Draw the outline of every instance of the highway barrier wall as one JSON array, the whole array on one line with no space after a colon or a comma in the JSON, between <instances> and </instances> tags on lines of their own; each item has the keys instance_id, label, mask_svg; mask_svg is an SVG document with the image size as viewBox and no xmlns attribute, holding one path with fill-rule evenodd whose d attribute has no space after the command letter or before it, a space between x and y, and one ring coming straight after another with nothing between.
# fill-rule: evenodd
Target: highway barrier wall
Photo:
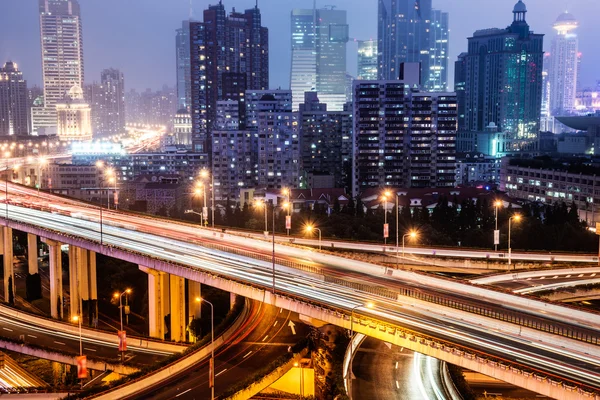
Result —
<instances>
[{"instance_id":1,"label":"highway barrier wall","mask_svg":"<svg viewBox=\"0 0 600 400\"><path fill-rule=\"evenodd\" d=\"M26 321L27 324L45 328L49 330L53 333L59 332L66 333L79 337L79 329L78 325L66 323L61 321L43 317L21 311L4 305L0 305L0 314L19 321ZM127 341L128 347L161 351L167 353L179 353L185 350L189 346L185 345L137 337L128 336ZM110 333L98 330L82 328L82 337L105 341L109 343L114 343L114 347L118 347L118 340L117 333Z\"/></svg>"},{"instance_id":2,"label":"highway barrier wall","mask_svg":"<svg viewBox=\"0 0 600 400\"><path fill-rule=\"evenodd\" d=\"M77 365L77 356L69 355L47 350L31 347L25 345L2 340L0 340L0 348L11 351L35 357L58 362L69 365ZM92 370L103 371L112 371L122 375L129 375L138 371L138 369L134 367L117 364L113 364L97 360L87 358L87 368Z\"/></svg>"}]
</instances>

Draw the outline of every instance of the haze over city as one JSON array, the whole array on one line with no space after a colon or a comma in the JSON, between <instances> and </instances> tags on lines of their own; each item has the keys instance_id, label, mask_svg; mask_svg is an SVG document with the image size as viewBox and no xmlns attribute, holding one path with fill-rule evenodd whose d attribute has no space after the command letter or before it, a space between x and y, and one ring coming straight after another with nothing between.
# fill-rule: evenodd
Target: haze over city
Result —
<instances>
[{"instance_id":1,"label":"haze over city","mask_svg":"<svg viewBox=\"0 0 600 400\"><path fill-rule=\"evenodd\" d=\"M127 77L127 87L140 90L148 88L159 89L163 84L174 85L175 78L174 32L189 15L189 0L81 0L84 25L83 32L86 82L97 80L102 69L110 66L121 69ZM528 21L534 32L546 34L545 47L549 52L552 24L560 13L568 9L579 21L580 50L583 54L581 83L585 86L592 85L598 77L595 73L600 62L597 39L597 17L600 13L600 0L528 0ZM18 63L30 85L41 85L41 63L39 53L39 20L37 16L37 2L32 0L3 0L5 11L0 14L0 60L12 60ZM513 0L434 0L434 7L450 13L450 88L453 81L453 63L458 55L467 49L467 38L477 29L496 27L503 28L510 24ZM271 87L289 88L290 62L290 13L292 8L312 8L313 0L259 0L264 25L270 29L271 63ZM377 0L318 0L317 6L334 5L347 11L351 38L363 40L377 37ZM234 6L238 12L254 6L255 0L237 0L224 2L227 12ZM348 73L356 74L356 44L348 43ZM193 0L194 19L201 19L203 9L218 0Z\"/></svg>"}]
</instances>

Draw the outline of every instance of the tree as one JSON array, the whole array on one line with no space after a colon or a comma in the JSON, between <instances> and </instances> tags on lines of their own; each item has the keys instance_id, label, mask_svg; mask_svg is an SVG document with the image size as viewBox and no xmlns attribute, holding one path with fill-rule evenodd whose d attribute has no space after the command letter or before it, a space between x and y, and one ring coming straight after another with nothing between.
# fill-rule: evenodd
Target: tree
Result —
<instances>
[{"instance_id":1,"label":"tree","mask_svg":"<svg viewBox=\"0 0 600 400\"><path fill-rule=\"evenodd\" d=\"M347 204L346 205L343 209L342 212L345 214L353 216L356 214L356 209L354 199L351 197L350 197Z\"/></svg>"},{"instance_id":2,"label":"tree","mask_svg":"<svg viewBox=\"0 0 600 400\"><path fill-rule=\"evenodd\" d=\"M356 202L356 216L360 218L364 217L365 215L364 205L361 198L358 196L357 195Z\"/></svg>"},{"instance_id":3,"label":"tree","mask_svg":"<svg viewBox=\"0 0 600 400\"><path fill-rule=\"evenodd\" d=\"M333 208L333 212L336 214L339 214L341 210L341 206L338 198L336 198L334 202Z\"/></svg>"}]
</instances>

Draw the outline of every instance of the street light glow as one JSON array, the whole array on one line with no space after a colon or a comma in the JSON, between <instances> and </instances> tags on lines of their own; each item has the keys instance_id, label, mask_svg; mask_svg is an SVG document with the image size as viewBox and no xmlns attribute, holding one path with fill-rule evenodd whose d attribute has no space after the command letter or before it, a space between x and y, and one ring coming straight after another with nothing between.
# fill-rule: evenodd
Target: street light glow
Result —
<instances>
[{"instance_id":1,"label":"street light glow","mask_svg":"<svg viewBox=\"0 0 600 400\"><path fill-rule=\"evenodd\" d=\"M72 321L77 322L79 321L79 317L80 316L76 315L72 317Z\"/></svg>"},{"instance_id":2,"label":"street light glow","mask_svg":"<svg viewBox=\"0 0 600 400\"><path fill-rule=\"evenodd\" d=\"M519 214L515 214L513 217L514 220L518 222L519 221L521 220L521 215Z\"/></svg>"},{"instance_id":3,"label":"street light glow","mask_svg":"<svg viewBox=\"0 0 600 400\"><path fill-rule=\"evenodd\" d=\"M409 234L410 237L412 238L416 238L418 234L416 231L411 231Z\"/></svg>"},{"instance_id":4,"label":"street light glow","mask_svg":"<svg viewBox=\"0 0 600 400\"><path fill-rule=\"evenodd\" d=\"M311 232L313 231L314 227L311 225L307 225L305 228L306 232L310 233Z\"/></svg>"},{"instance_id":5,"label":"street light glow","mask_svg":"<svg viewBox=\"0 0 600 400\"><path fill-rule=\"evenodd\" d=\"M494 202L494 206L497 207L501 207L503 203L500 201L498 200Z\"/></svg>"},{"instance_id":6,"label":"street light glow","mask_svg":"<svg viewBox=\"0 0 600 400\"><path fill-rule=\"evenodd\" d=\"M373 302L367 302L369 303L365 304L365 307L371 309L373 309L375 305L374 304Z\"/></svg>"}]
</instances>

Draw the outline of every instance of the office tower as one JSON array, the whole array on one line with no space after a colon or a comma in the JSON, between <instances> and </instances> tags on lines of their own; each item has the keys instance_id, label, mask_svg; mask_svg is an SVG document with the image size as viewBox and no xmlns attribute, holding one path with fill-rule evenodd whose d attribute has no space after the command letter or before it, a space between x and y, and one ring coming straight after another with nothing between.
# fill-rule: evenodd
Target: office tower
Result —
<instances>
[{"instance_id":1,"label":"office tower","mask_svg":"<svg viewBox=\"0 0 600 400\"><path fill-rule=\"evenodd\" d=\"M175 144L187 146L191 146L191 136L192 128L191 117L189 113L186 109L181 109L176 112L174 123L174 134Z\"/></svg>"},{"instance_id":2,"label":"office tower","mask_svg":"<svg viewBox=\"0 0 600 400\"><path fill-rule=\"evenodd\" d=\"M458 56L458 60L455 62L454 85L454 91L457 95L458 111L458 131L462 132L466 130L465 114L466 114L465 108L466 98L466 63L467 53L462 53Z\"/></svg>"},{"instance_id":3,"label":"office tower","mask_svg":"<svg viewBox=\"0 0 600 400\"><path fill-rule=\"evenodd\" d=\"M549 75L550 87L550 112L552 116L559 116L571 113L574 109L577 90L578 72L578 37L574 31L578 26L578 22L573 15L566 12L559 16L553 26L557 33L552 40L552 44L550 54Z\"/></svg>"},{"instance_id":4,"label":"office tower","mask_svg":"<svg viewBox=\"0 0 600 400\"><path fill-rule=\"evenodd\" d=\"M378 58L377 41L373 40L364 40L358 42L358 79L365 80L376 80L378 77Z\"/></svg>"},{"instance_id":5,"label":"office tower","mask_svg":"<svg viewBox=\"0 0 600 400\"><path fill-rule=\"evenodd\" d=\"M303 176L307 178L307 182L313 182L312 186L308 183L309 188L346 188L349 192L351 188L352 144L352 111L327 111L327 105L320 102L316 92L305 92L305 102L300 105L299 117L302 164Z\"/></svg>"},{"instance_id":6,"label":"office tower","mask_svg":"<svg viewBox=\"0 0 600 400\"><path fill-rule=\"evenodd\" d=\"M417 78L389 81L355 81L354 118L354 149L353 196L371 187L453 187L455 177L457 114L456 95L452 93L432 92L422 92L413 87Z\"/></svg>"},{"instance_id":7,"label":"office tower","mask_svg":"<svg viewBox=\"0 0 600 400\"><path fill-rule=\"evenodd\" d=\"M228 16L223 4L211 5L204 13L203 22L190 22L190 38L191 44L190 63L192 87L191 94L191 111L193 128L192 137L194 151L210 153L210 132L215 121L217 101L230 99L224 97L224 78L228 81L229 92L242 93L247 89L260 90L267 89L269 80L268 41L268 29L261 26L261 14L257 6L242 13L232 11ZM245 79L239 79L241 75L225 75L230 74L242 74Z\"/></svg>"},{"instance_id":8,"label":"office tower","mask_svg":"<svg viewBox=\"0 0 600 400\"><path fill-rule=\"evenodd\" d=\"M513 11L513 23L505 29L488 29L476 31L472 37L468 39L468 53L466 57L465 80L465 129L469 131L481 132L491 123L495 123L506 138L501 153L534 150L539 132L542 96L543 34L533 34L526 21L527 8L523 2L519 0Z\"/></svg>"},{"instance_id":9,"label":"office tower","mask_svg":"<svg viewBox=\"0 0 600 400\"><path fill-rule=\"evenodd\" d=\"M28 115L29 107L28 94L26 81L24 80L22 72L18 70L17 64L8 60L0 70L0 136L17 135L29 135L29 130Z\"/></svg>"},{"instance_id":10,"label":"office tower","mask_svg":"<svg viewBox=\"0 0 600 400\"><path fill-rule=\"evenodd\" d=\"M125 128L125 90L124 77L123 73L116 69L106 69L101 72L101 82L99 88L100 92L100 96L97 103L92 103L92 112L99 122L99 126L94 130L94 134L102 136L119 134L123 132Z\"/></svg>"},{"instance_id":11,"label":"office tower","mask_svg":"<svg viewBox=\"0 0 600 400\"><path fill-rule=\"evenodd\" d=\"M431 91L448 91L448 72L449 50L449 13L434 9L432 12L431 27L430 32L429 71L427 79L424 83L425 89Z\"/></svg>"},{"instance_id":12,"label":"office tower","mask_svg":"<svg viewBox=\"0 0 600 400\"><path fill-rule=\"evenodd\" d=\"M349 39L346 10L336 10L332 5L327 8L307 10L308 9L294 9L291 14L292 58L292 69L290 86L293 94L293 109L298 110L299 104L304 100L304 92L316 90L320 95L321 101L328 104L329 109L335 111L341 111L347 101L346 92L346 45Z\"/></svg>"},{"instance_id":13,"label":"office tower","mask_svg":"<svg viewBox=\"0 0 600 400\"><path fill-rule=\"evenodd\" d=\"M176 57L177 79L177 87L178 109L185 109L190 110L191 102L191 91L190 48L190 21L182 21L182 28L176 30Z\"/></svg>"},{"instance_id":14,"label":"office tower","mask_svg":"<svg viewBox=\"0 0 600 400\"><path fill-rule=\"evenodd\" d=\"M92 140L91 110L90 106L85 102L83 90L78 86L73 86L65 95L61 101L56 103L57 121L57 134L61 140Z\"/></svg>"},{"instance_id":15,"label":"office tower","mask_svg":"<svg viewBox=\"0 0 600 400\"><path fill-rule=\"evenodd\" d=\"M379 0L378 7L378 49L379 79L386 80L398 79L400 63L421 63L422 83L428 82L428 78L430 63L430 33L432 17L432 0Z\"/></svg>"},{"instance_id":16,"label":"office tower","mask_svg":"<svg viewBox=\"0 0 600 400\"><path fill-rule=\"evenodd\" d=\"M550 54L545 52L543 60L542 83L542 99L541 108L540 131L545 132L554 132L554 119L552 116L550 108L550 101L551 85L549 73L550 59Z\"/></svg>"},{"instance_id":17,"label":"office tower","mask_svg":"<svg viewBox=\"0 0 600 400\"><path fill-rule=\"evenodd\" d=\"M44 105L46 114L55 116L53 126L41 126L45 121L34 121L34 125L40 128L49 128L57 126L56 113L56 104L62 101L66 94L73 86L83 89L84 75L82 29L80 9L78 0L39 0L42 65L42 69L44 89Z\"/></svg>"}]
</instances>

